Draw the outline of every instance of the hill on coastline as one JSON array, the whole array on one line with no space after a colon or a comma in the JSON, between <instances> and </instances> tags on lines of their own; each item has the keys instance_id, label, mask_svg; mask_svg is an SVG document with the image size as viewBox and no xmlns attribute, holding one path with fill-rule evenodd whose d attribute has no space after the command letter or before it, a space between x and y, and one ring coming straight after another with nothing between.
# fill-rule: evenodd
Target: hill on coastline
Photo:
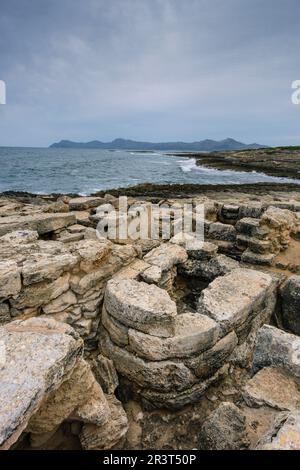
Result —
<instances>
[{"instance_id":1,"label":"hill on coastline","mask_svg":"<svg viewBox=\"0 0 300 470\"><path fill-rule=\"evenodd\" d=\"M67 140L62 140L49 146L52 148L97 149L109 149L132 150L142 151L149 150L165 150L188 151L218 151L233 150L254 149L267 147L256 143L248 145L230 138L218 141L208 139L189 143L187 142L160 142L156 143L150 142L143 142L119 138L109 142L103 142L96 140L88 142L75 142Z\"/></svg>"}]
</instances>

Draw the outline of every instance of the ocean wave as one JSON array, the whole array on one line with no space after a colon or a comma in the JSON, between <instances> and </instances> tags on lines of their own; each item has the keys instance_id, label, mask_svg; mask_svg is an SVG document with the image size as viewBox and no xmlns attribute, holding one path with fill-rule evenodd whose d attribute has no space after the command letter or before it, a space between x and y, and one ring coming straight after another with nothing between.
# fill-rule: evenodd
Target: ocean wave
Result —
<instances>
[{"instance_id":1,"label":"ocean wave","mask_svg":"<svg viewBox=\"0 0 300 470\"><path fill-rule=\"evenodd\" d=\"M197 169L196 160L195 158L190 158L188 159L182 160L178 160L179 165L181 169L184 173L190 172L196 169Z\"/></svg>"}]
</instances>

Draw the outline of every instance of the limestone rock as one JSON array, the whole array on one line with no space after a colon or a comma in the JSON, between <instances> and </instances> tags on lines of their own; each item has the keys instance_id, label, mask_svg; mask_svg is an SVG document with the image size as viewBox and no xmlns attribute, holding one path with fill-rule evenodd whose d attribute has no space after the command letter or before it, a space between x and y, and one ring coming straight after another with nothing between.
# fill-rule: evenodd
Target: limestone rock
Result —
<instances>
[{"instance_id":1,"label":"limestone rock","mask_svg":"<svg viewBox=\"0 0 300 470\"><path fill-rule=\"evenodd\" d=\"M199 440L199 445L200 449L211 450L239 450L247 448L246 427L246 422L245 417L238 407L229 402L222 402L219 406L207 419L204 423L200 431Z\"/></svg>"},{"instance_id":2,"label":"limestone rock","mask_svg":"<svg viewBox=\"0 0 300 470\"><path fill-rule=\"evenodd\" d=\"M113 394L118 386L119 382L116 370L112 361L106 357L101 354L99 354L93 361L92 365L92 369L97 380L100 384L105 394Z\"/></svg>"},{"instance_id":3,"label":"limestone rock","mask_svg":"<svg viewBox=\"0 0 300 470\"><path fill-rule=\"evenodd\" d=\"M264 308L273 285L272 277L267 274L253 270L245 269L237 269L222 277L215 279L207 288L203 290L198 305L198 311L214 319L219 325L223 335L227 334L230 330L237 328L251 320L258 312Z\"/></svg>"},{"instance_id":4,"label":"limestone rock","mask_svg":"<svg viewBox=\"0 0 300 470\"><path fill-rule=\"evenodd\" d=\"M220 222L215 222L211 224L210 224L208 232L209 239L210 238L218 240L235 241L236 237L236 232L235 227L231 226L233 225L224 224Z\"/></svg>"},{"instance_id":5,"label":"limestone rock","mask_svg":"<svg viewBox=\"0 0 300 470\"><path fill-rule=\"evenodd\" d=\"M219 331L218 325L211 319L203 315L190 313L184 313L177 316L175 320L175 333L174 337L168 338L161 338L139 332L133 329L129 329L128 333L129 343L129 349L140 357L151 361L185 357L200 353L204 350L208 349L216 343L218 337Z\"/></svg>"},{"instance_id":6,"label":"limestone rock","mask_svg":"<svg viewBox=\"0 0 300 470\"><path fill-rule=\"evenodd\" d=\"M289 330L293 333L300 336L300 276L295 276L290 277L281 289L282 305L282 316L283 326Z\"/></svg>"},{"instance_id":7,"label":"limestone rock","mask_svg":"<svg viewBox=\"0 0 300 470\"><path fill-rule=\"evenodd\" d=\"M197 380L190 370L182 363L169 360L156 362L148 362L113 344L106 332L102 330L100 338L101 352L113 361L118 372L143 387L148 387L154 390L167 392L185 389L194 384Z\"/></svg>"},{"instance_id":8,"label":"limestone rock","mask_svg":"<svg viewBox=\"0 0 300 470\"><path fill-rule=\"evenodd\" d=\"M50 320L36 318L23 321L16 321L0 328L0 342L4 343L6 360L4 365L0 370L0 446L7 449L15 442L21 433L26 427L30 418L40 407L45 395L58 387L64 379L74 368L77 360L81 355L83 344L81 340L69 326Z\"/></svg>"},{"instance_id":9,"label":"limestone rock","mask_svg":"<svg viewBox=\"0 0 300 470\"><path fill-rule=\"evenodd\" d=\"M170 391L172 392L157 391L148 387L142 389L138 388L138 392L142 399L144 406L151 409L156 408L166 408L172 410L181 410L184 406L199 402L200 398L203 396L210 386L222 380L228 373L228 366L226 366L220 367L218 371L207 379L199 382L180 391Z\"/></svg>"},{"instance_id":10,"label":"limestone rock","mask_svg":"<svg viewBox=\"0 0 300 470\"><path fill-rule=\"evenodd\" d=\"M22 290L17 296L10 300L12 306L17 309L22 309L30 307L38 307L44 305L48 303L52 300L58 297L69 289L69 281L70 275L67 273L52 282L43 282L31 285L24 288Z\"/></svg>"},{"instance_id":11,"label":"limestone rock","mask_svg":"<svg viewBox=\"0 0 300 470\"><path fill-rule=\"evenodd\" d=\"M11 321L11 318L9 306L7 303L0 303L0 326Z\"/></svg>"},{"instance_id":12,"label":"limestone rock","mask_svg":"<svg viewBox=\"0 0 300 470\"><path fill-rule=\"evenodd\" d=\"M247 405L251 407L255 407L268 406L282 411L287 410L299 409L300 401L299 383L298 386L293 378L279 369L272 367L266 367L261 370L251 379L247 383L244 388L243 394L243 398Z\"/></svg>"},{"instance_id":13,"label":"limestone rock","mask_svg":"<svg viewBox=\"0 0 300 470\"><path fill-rule=\"evenodd\" d=\"M47 314L60 312L65 310L72 305L76 304L77 300L77 299L74 293L70 290L69 290L64 293L47 304L47 305L43 306L43 312Z\"/></svg>"},{"instance_id":14,"label":"limestone rock","mask_svg":"<svg viewBox=\"0 0 300 470\"><path fill-rule=\"evenodd\" d=\"M200 260L208 260L216 256L218 250L218 246L216 244L209 242L203 242L200 247L195 246L193 247L189 245L187 251L189 258Z\"/></svg>"},{"instance_id":15,"label":"limestone rock","mask_svg":"<svg viewBox=\"0 0 300 470\"><path fill-rule=\"evenodd\" d=\"M126 414L121 403L112 395L106 396L106 397L110 411L110 419L104 426L98 427L92 424L87 424L83 426L80 436L80 441L84 450L100 450L114 448L125 436L128 429L128 422Z\"/></svg>"},{"instance_id":16,"label":"limestone rock","mask_svg":"<svg viewBox=\"0 0 300 470\"><path fill-rule=\"evenodd\" d=\"M109 332L110 337L114 343L122 347L128 345L129 340L128 337L128 328L113 317L108 314L106 310L105 306L103 306L101 319L103 327Z\"/></svg>"},{"instance_id":17,"label":"limestone rock","mask_svg":"<svg viewBox=\"0 0 300 470\"><path fill-rule=\"evenodd\" d=\"M242 255L241 259L243 263L256 264L254 265L270 266L272 265L276 255L275 253L265 253L261 254L256 252L253 252L249 247Z\"/></svg>"},{"instance_id":18,"label":"limestone rock","mask_svg":"<svg viewBox=\"0 0 300 470\"><path fill-rule=\"evenodd\" d=\"M0 299L3 298L5 299L16 295L20 292L21 288L21 283L20 270L15 261L4 260L6 261L0 261Z\"/></svg>"},{"instance_id":19,"label":"limestone rock","mask_svg":"<svg viewBox=\"0 0 300 470\"><path fill-rule=\"evenodd\" d=\"M144 257L144 261L152 265L157 266L162 270L162 272L170 270L174 266L187 260L187 254L184 248L174 244L167 243L163 243L158 247L152 250Z\"/></svg>"},{"instance_id":20,"label":"limestone rock","mask_svg":"<svg viewBox=\"0 0 300 470\"><path fill-rule=\"evenodd\" d=\"M279 367L287 371L294 376L300 377L300 338L295 335L287 333L275 327L268 325L264 325L258 332L256 346L253 359L253 367L255 372L262 368L270 366Z\"/></svg>"},{"instance_id":21,"label":"limestone rock","mask_svg":"<svg viewBox=\"0 0 300 470\"><path fill-rule=\"evenodd\" d=\"M26 286L46 280L52 281L61 276L64 272L69 271L75 266L78 261L77 257L69 253L60 252L57 255L49 253L41 253L33 254L23 263L22 272L23 284Z\"/></svg>"},{"instance_id":22,"label":"limestone rock","mask_svg":"<svg viewBox=\"0 0 300 470\"><path fill-rule=\"evenodd\" d=\"M258 450L300 450L300 413L295 411L288 413L282 413L276 417L270 428L269 432L264 436L258 444L256 448Z\"/></svg>"},{"instance_id":23,"label":"limestone rock","mask_svg":"<svg viewBox=\"0 0 300 470\"><path fill-rule=\"evenodd\" d=\"M103 198L90 196L91 197L81 197L73 198L69 200L69 207L71 211L84 211L89 209L94 208L104 203L105 201Z\"/></svg>"},{"instance_id":24,"label":"limestone rock","mask_svg":"<svg viewBox=\"0 0 300 470\"><path fill-rule=\"evenodd\" d=\"M145 333L153 334L157 336L168 337L174 335L174 319L177 313L176 304L172 301L167 292L154 285L149 285L143 282L139 282L132 280L110 280L107 285L105 295L105 306L108 313L127 326L132 327Z\"/></svg>"},{"instance_id":25,"label":"limestone rock","mask_svg":"<svg viewBox=\"0 0 300 470\"><path fill-rule=\"evenodd\" d=\"M195 374L198 377L202 379L206 379L210 377L228 361L234 349L238 343L238 339L236 333L232 331L224 337L217 342L212 348L205 351L199 355L189 359L185 359L184 362Z\"/></svg>"},{"instance_id":26,"label":"limestone rock","mask_svg":"<svg viewBox=\"0 0 300 470\"><path fill-rule=\"evenodd\" d=\"M43 234L57 230L74 224L76 221L75 215L71 213L33 213L33 214L20 217L19 215L15 215L1 218L0 221L0 236L10 232L16 231L25 230L37 231L39 234Z\"/></svg>"},{"instance_id":27,"label":"limestone rock","mask_svg":"<svg viewBox=\"0 0 300 470\"><path fill-rule=\"evenodd\" d=\"M82 358L80 358L70 376L61 384L59 388L50 392L42 404L41 408L31 417L27 429L30 433L39 434L50 432L57 428L59 424L72 415L73 419L77 419L83 422L89 422L100 426L108 420L109 414L109 410L106 400L99 384L97 384L89 366Z\"/></svg>"}]
</instances>

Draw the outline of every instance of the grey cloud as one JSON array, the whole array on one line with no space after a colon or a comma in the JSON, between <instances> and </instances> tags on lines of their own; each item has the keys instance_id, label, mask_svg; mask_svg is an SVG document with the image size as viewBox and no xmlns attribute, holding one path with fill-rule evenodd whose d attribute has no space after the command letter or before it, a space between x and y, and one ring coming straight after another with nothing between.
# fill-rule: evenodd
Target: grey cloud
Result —
<instances>
[{"instance_id":1,"label":"grey cloud","mask_svg":"<svg viewBox=\"0 0 300 470\"><path fill-rule=\"evenodd\" d=\"M48 0L0 0L0 78L7 82L7 106L0 106L0 145L45 145L62 138L78 140L100 139L107 140L120 136L144 140L188 140L233 137L247 142L256 141L269 144L296 143L299 125L300 109L290 103L290 85L293 80L300 79L297 61L298 23L300 8L299 0L185 0Z\"/></svg>"}]
</instances>

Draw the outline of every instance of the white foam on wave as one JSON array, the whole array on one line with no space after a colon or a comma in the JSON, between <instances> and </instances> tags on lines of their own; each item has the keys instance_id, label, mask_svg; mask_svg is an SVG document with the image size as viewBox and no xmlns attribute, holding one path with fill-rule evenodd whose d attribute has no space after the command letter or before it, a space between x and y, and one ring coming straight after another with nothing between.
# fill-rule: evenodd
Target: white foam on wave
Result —
<instances>
[{"instance_id":1,"label":"white foam on wave","mask_svg":"<svg viewBox=\"0 0 300 470\"><path fill-rule=\"evenodd\" d=\"M178 160L179 165L181 169L184 173L190 172L197 169L196 160L195 158L191 158L183 160Z\"/></svg>"}]
</instances>

